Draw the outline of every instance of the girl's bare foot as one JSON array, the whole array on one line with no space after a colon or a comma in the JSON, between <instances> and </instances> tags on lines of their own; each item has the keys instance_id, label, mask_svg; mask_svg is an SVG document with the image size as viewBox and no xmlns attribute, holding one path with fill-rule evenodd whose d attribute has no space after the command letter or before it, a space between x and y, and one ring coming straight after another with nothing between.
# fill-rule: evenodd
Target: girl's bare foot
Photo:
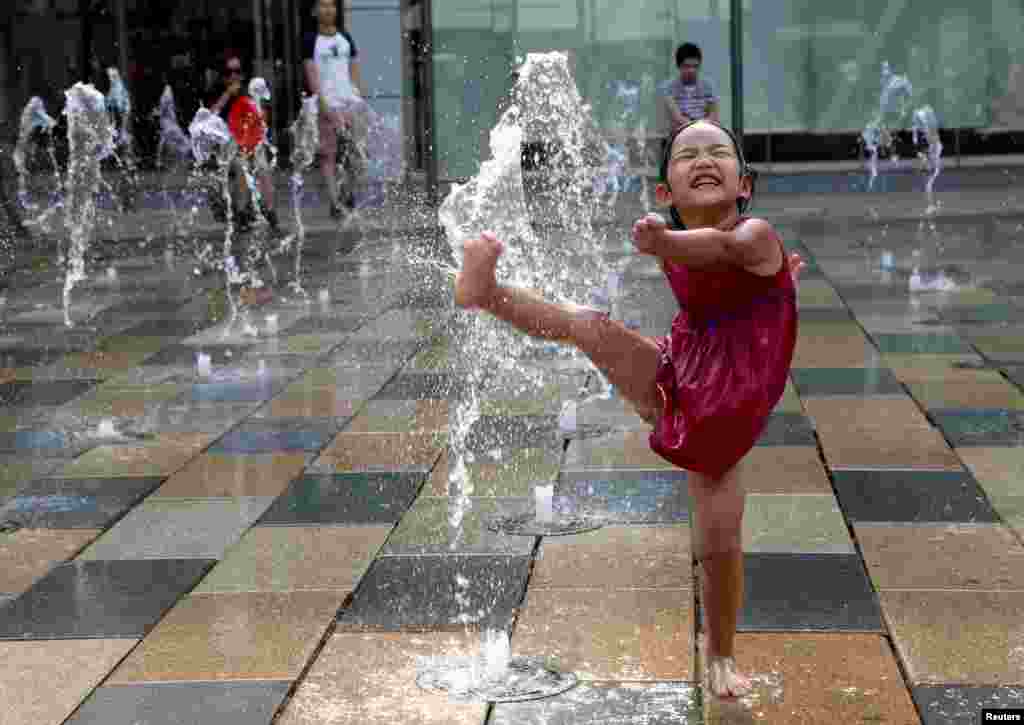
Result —
<instances>
[{"instance_id":1,"label":"girl's bare foot","mask_svg":"<svg viewBox=\"0 0 1024 725\"><path fill-rule=\"evenodd\" d=\"M707 666L708 684L712 697L727 699L732 699L742 697L748 694L752 688L752 683L747 677L738 671L734 658L719 656L709 656Z\"/></svg>"},{"instance_id":2,"label":"girl's bare foot","mask_svg":"<svg viewBox=\"0 0 1024 725\"><path fill-rule=\"evenodd\" d=\"M480 238L467 241L464 245L462 269L458 272L455 283L455 301L458 306L471 309L485 307L492 298L496 285L496 266L498 258L503 251L503 245L494 235L486 232Z\"/></svg>"}]
</instances>

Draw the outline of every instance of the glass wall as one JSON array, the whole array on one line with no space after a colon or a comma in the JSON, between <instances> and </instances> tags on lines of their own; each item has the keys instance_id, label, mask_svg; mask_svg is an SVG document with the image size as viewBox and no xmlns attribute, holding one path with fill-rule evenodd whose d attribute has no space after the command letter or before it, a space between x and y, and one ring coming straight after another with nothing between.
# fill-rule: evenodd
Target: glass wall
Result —
<instances>
[{"instance_id":1,"label":"glass wall","mask_svg":"<svg viewBox=\"0 0 1024 725\"><path fill-rule=\"evenodd\" d=\"M590 105L597 125L612 139L641 119L653 140L666 129L667 119L657 101L658 87L677 76L674 57L676 47L687 40L698 44L704 53L701 77L710 79L719 95L722 121L730 122L728 0L577 0L434 0L432 13L435 110L434 115L440 178L470 177L487 151L487 134L496 122L503 99L509 91L516 62L530 52L558 50L568 53L578 88Z\"/></svg>"}]
</instances>

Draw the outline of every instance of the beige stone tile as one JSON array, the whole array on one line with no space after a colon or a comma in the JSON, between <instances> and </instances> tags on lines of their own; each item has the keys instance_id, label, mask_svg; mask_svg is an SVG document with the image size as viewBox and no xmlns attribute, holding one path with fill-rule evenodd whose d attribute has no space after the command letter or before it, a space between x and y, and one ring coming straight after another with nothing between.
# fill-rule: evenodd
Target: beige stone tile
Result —
<instances>
[{"instance_id":1,"label":"beige stone tile","mask_svg":"<svg viewBox=\"0 0 1024 725\"><path fill-rule=\"evenodd\" d=\"M401 433L447 431L449 424L449 405L447 400L391 400L369 401L347 425L345 429L345 433Z\"/></svg>"},{"instance_id":2,"label":"beige stone tile","mask_svg":"<svg viewBox=\"0 0 1024 725\"><path fill-rule=\"evenodd\" d=\"M998 372L990 369L975 370L954 367L954 363L971 361L980 362L980 358L969 354L959 355L885 355L882 363L891 368L896 377L906 384L922 382L945 382L986 383L991 384L1005 381Z\"/></svg>"},{"instance_id":3,"label":"beige stone tile","mask_svg":"<svg viewBox=\"0 0 1024 725\"><path fill-rule=\"evenodd\" d=\"M325 527L273 526L258 526L250 529L201 582L195 593L246 592L273 592L323 590L345 593L353 590L392 530L392 526L329 526Z\"/></svg>"},{"instance_id":4,"label":"beige stone tile","mask_svg":"<svg viewBox=\"0 0 1024 725\"><path fill-rule=\"evenodd\" d=\"M520 655L549 657L561 669L575 672L581 679L613 681L686 681L693 675L693 593L691 589L604 590L584 589L531 589L517 623L512 642L513 651Z\"/></svg>"},{"instance_id":5,"label":"beige stone tile","mask_svg":"<svg viewBox=\"0 0 1024 725\"><path fill-rule=\"evenodd\" d=\"M834 396L809 398L804 401L807 414L813 421L817 430L836 429L858 429L880 427L890 429L915 428L931 428L930 424L924 414L912 398L905 395L868 397Z\"/></svg>"},{"instance_id":6,"label":"beige stone tile","mask_svg":"<svg viewBox=\"0 0 1024 725\"><path fill-rule=\"evenodd\" d=\"M0 642L0 700L2 704L4 725L40 725L63 722L136 644L136 639L93 639L88 640L33 641L29 642Z\"/></svg>"},{"instance_id":7,"label":"beige stone tile","mask_svg":"<svg viewBox=\"0 0 1024 725\"><path fill-rule=\"evenodd\" d=\"M71 478L134 476L143 477L169 476L185 465L190 459L197 455L213 441L214 436L198 433L163 433L142 445L119 445L99 446L88 451L67 465L61 472L61 476Z\"/></svg>"},{"instance_id":8,"label":"beige stone tile","mask_svg":"<svg viewBox=\"0 0 1024 725\"><path fill-rule=\"evenodd\" d=\"M529 585L530 589L571 588L619 589L641 588L680 589L693 587L693 577L689 526L608 526L598 530L575 536L545 538L534 566Z\"/></svg>"},{"instance_id":9,"label":"beige stone tile","mask_svg":"<svg viewBox=\"0 0 1024 725\"><path fill-rule=\"evenodd\" d=\"M752 448L740 464L744 489L751 494L823 494L833 492L816 446L761 446Z\"/></svg>"},{"instance_id":10,"label":"beige stone tile","mask_svg":"<svg viewBox=\"0 0 1024 725\"><path fill-rule=\"evenodd\" d=\"M1016 447L973 447L956 448L958 455L991 499L1017 499L1024 500L1024 448Z\"/></svg>"},{"instance_id":11,"label":"beige stone tile","mask_svg":"<svg viewBox=\"0 0 1024 725\"><path fill-rule=\"evenodd\" d=\"M888 644L882 636L865 634L811 634L807 633L757 634L739 633L736 640L737 662L741 669L752 677L755 686L752 694L740 702L730 703L706 698L706 722L710 725L737 725L755 722L791 725L820 725L824 723L884 723L888 725L919 725L916 710Z\"/></svg>"},{"instance_id":12,"label":"beige stone tile","mask_svg":"<svg viewBox=\"0 0 1024 725\"><path fill-rule=\"evenodd\" d=\"M0 534L0 593L19 594L28 589L38 579L45 575L51 567L71 558L100 534L100 530L87 529L75 530L22 529L10 534Z\"/></svg>"},{"instance_id":13,"label":"beige stone tile","mask_svg":"<svg viewBox=\"0 0 1024 725\"><path fill-rule=\"evenodd\" d=\"M388 469L396 470L407 467L432 468L446 446L446 437L437 433L343 433L337 435L316 461L317 466L332 467L338 471L358 471Z\"/></svg>"},{"instance_id":14,"label":"beige stone tile","mask_svg":"<svg viewBox=\"0 0 1024 725\"><path fill-rule=\"evenodd\" d=\"M906 591L884 590L879 594L883 613L904 666L912 684L936 683L986 685L1024 685L1024 592L930 591Z\"/></svg>"},{"instance_id":15,"label":"beige stone tile","mask_svg":"<svg viewBox=\"0 0 1024 725\"><path fill-rule=\"evenodd\" d=\"M828 464L834 468L849 467L853 468L876 467L923 469L928 470L963 470L959 460L938 431L930 428L901 428L880 427L855 430L838 428L819 430L818 434Z\"/></svg>"},{"instance_id":16,"label":"beige stone tile","mask_svg":"<svg viewBox=\"0 0 1024 725\"><path fill-rule=\"evenodd\" d=\"M272 593L236 593L191 595L179 601L117 670L111 680L111 684L183 680L296 680L345 598L339 592L276 592Z\"/></svg>"},{"instance_id":17,"label":"beige stone tile","mask_svg":"<svg viewBox=\"0 0 1024 725\"><path fill-rule=\"evenodd\" d=\"M1024 550L1010 531L1001 525L971 524L896 526L857 524L854 529L876 589L959 589L1024 591Z\"/></svg>"},{"instance_id":18,"label":"beige stone tile","mask_svg":"<svg viewBox=\"0 0 1024 725\"><path fill-rule=\"evenodd\" d=\"M482 703L456 703L446 697L421 690L415 684L422 663L433 657L466 657L479 652L479 639L470 635L433 633L417 634L355 634L338 632L330 638L278 721L280 725L435 725L480 725L486 716L487 705Z\"/></svg>"},{"instance_id":19,"label":"beige stone tile","mask_svg":"<svg viewBox=\"0 0 1024 725\"><path fill-rule=\"evenodd\" d=\"M277 453L262 455L234 455L205 453L196 457L170 478L154 493L154 497L195 498L216 497L279 496L292 480L302 472L307 458L302 454Z\"/></svg>"}]
</instances>

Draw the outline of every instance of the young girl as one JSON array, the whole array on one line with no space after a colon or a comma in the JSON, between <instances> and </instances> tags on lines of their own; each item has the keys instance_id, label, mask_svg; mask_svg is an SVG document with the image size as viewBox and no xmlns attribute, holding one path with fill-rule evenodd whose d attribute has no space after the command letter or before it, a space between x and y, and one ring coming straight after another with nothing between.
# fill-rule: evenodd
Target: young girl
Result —
<instances>
[{"instance_id":1,"label":"young girl","mask_svg":"<svg viewBox=\"0 0 1024 725\"><path fill-rule=\"evenodd\" d=\"M457 305L483 310L535 337L566 342L584 351L652 427L650 447L669 461L691 472L688 481L695 508L695 553L702 570L702 597L707 625L707 671L711 693L718 697L737 697L749 691L751 682L736 669L733 651L737 617L743 596L743 563L741 527L745 496L737 465L755 443L785 387L797 335L795 283L803 264L797 254L787 258L781 240L767 221L741 216L753 194L753 179L733 134L712 121L700 120L682 127L666 147L656 198L661 206L671 206L672 227L655 214L635 222L631 236L638 251L657 257L681 308L667 338L649 339L592 309L546 302L530 292L497 284L495 270L503 244L490 233L465 244L463 266L454 285Z\"/></svg>"}]
</instances>

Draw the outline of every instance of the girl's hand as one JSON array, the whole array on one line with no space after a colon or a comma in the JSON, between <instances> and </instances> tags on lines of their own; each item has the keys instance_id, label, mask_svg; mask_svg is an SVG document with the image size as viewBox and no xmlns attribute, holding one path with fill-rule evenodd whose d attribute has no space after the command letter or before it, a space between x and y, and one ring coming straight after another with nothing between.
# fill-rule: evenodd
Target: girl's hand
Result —
<instances>
[{"instance_id":1,"label":"girl's hand","mask_svg":"<svg viewBox=\"0 0 1024 725\"><path fill-rule=\"evenodd\" d=\"M637 250L642 253L657 256L662 248L662 244L667 228L667 222L659 214L649 214L634 223L632 230L632 239Z\"/></svg>"},{"instance_id":2,"label":"girl's hand","mask_svg":"<svg viewBox=\"0 0 1024 725\"><path fill-rule=\"evenodd\" d=\"M806 266L799 253L795 253L790 254L787 261L788 261L789 270L794 282L794 286L798 287L800 274Z\"/></svg>"}]
</instances>

